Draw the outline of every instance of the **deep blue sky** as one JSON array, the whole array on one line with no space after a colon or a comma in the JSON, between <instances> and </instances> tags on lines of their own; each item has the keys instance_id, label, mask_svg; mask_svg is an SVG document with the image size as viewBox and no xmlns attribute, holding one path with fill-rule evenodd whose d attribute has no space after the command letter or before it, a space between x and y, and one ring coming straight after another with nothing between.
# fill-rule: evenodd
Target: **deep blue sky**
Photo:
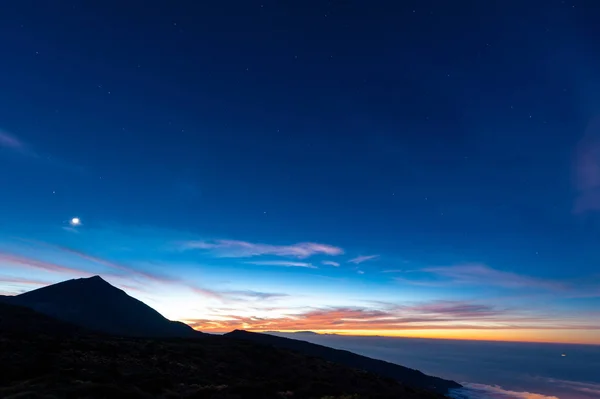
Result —
<instances>
[{"instance_id":1,"label":"deep blue sky","mask_svg":"<svg viewBox=\"0 0 600 399\"><path fill-rule=\"evenodd\" d=\"M600 111L600 31L593 2L569 1L491 2L473 1L259 1L206 2L130 1L125 2L19 1L4 7L0 20L0 142L1 232L8 253L25 251L14 240L31 239L133 264L161 263L162 273L188 279L200 262L211 277L223 272L240 284L256 271L246 261L272 255L282 262L294 262L286 251L260 249L250 254L214 254L215 247L239 248L239 243L214 244L223 239L278 246L314 241L344 250L333 278L350 278L357 287L383 286L391 292L431 288L442 278L461 287L445 286L422 300L446 300L470 285L479 300L486 281L506 278L503 289L534 285L558 287L551 298L569 309L598 310L600 175L600 125L593 124ZM303 269L264 267L263 283L279 273L311 281ZM205 243L191 252L163 249L183 240ZM137 243L126 256L109 248L127 240ZM350 258L379 255L367 262L347 264ZM585 300L571 298L584 281ZM71 217L80 217L84 225L69 228ZM334 297L344 306L347 295ZM381 272L402 269L403 275Z\"/></svg>"}]
</instances>

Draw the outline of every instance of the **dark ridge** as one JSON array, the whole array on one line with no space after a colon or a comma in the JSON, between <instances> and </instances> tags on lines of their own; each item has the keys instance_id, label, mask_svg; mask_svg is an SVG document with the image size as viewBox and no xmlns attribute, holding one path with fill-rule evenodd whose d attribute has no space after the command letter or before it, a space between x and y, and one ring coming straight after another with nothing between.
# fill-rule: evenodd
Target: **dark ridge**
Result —
<instances>
[{"instance_id":1,"label":"dark ridge","mask_svg":"<svg viewBox=\"0 0 600 399\"><path fill-rule=\"evenodd\" d=\"M189 397L214 397L204 395L217 384L225 384L227 392L212 392L223 397L273 398L292 388L295 398L306 398L359 393L357 397L401 399L441 398L449 388L461 387L457 383L426 375L418 371L386 362L298 340L237 330L222 336L213 336L197 332L184 323L169 321L153 309L97 276L66 281L14 296L0 297L0 388L6 381L16 383L11 376L16 373L23 378L39 378L27 369L39 370L35 364L43 364L47 372L56 375L55 368L66 367L64 373L71 373L75 381L91 381L98 378L99 385L116 377L111 386L119 390L127 384L126 397L153 382L162 381L170 387L191 383L189 389L197 390L199 374L208 385ZM122 376L134 369L139 370L142 385L129 386ZM44 387L62 397L80 397L42 384L36 387ZM85 392L92 392L100 386L95 386L80 394L90 398ZM0 389L0 398L13 393ZM50 385L57 382L49 375L46 380ZM11 362L16 359L21 366L15 368ZM189 337L205 339L176 340ZM268 395L257 395L269 391Z\"/></svg>"},{"instance_id":2,"label":"dark ridge","mask_svg":"<svg viewBox=\"0 0 600 399\"><path fill-rule=\"evenodd\" d=\"M5 297L3 302L24 306L60 320L77 325L90 330L115 335L147 337L192 337L202 334L183 323L170 321L155 310L121 290L113 286L99 276L94 277L74 279L41 288L12 297Z\"/></svg>"},{"instance_id":3,"label":"dark ridge","mask_svg":"<svg viewBox=\"0 0 600 399\"><path fill-rule=\"evenodd\" d=\"M395 364L359 355L348 351L335 349L295 339L280 337L262 333L254 333L242 330L235 330L224 335L229 337L296 351L308 355L318 357L353 368L368 371L384 377L388 377L407 385L444 394L450 389L462 387L457 382L427 375L419 371Z\"/></svg>"},{"instance_id":4,"label":"dark ridge","mask_svg":"<svg viewBox=\"0 0 600 399\"><path fill-rule=\"evenodd\" d=\"M275 399L280 398L311 399L316 398L351 399L445 399L442 395L405 386L393 380L292 351L219 336L203 335L203 339L177 339L118 337L102 334L77 333L77 327L17 305L0 304L0 398L138 398Z\"/></svg>"}]
</instances>

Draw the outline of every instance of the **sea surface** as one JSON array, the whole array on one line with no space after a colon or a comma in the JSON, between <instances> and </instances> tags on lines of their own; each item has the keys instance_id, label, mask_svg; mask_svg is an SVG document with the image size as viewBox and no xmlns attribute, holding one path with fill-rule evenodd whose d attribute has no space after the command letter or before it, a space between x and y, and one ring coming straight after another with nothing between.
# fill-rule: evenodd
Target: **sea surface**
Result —
<instances>
[{"instance_id":1,"label":"sea surface","mask_svg":"<svg viewBox=\"0 0 600 399\"><path fill-rule=\"evenodd\" d=\"M459 399L600 399L600 346L563 344L520 343L377 337L360 337L303 333L288 334L284 333L275 333L278 335L307 341L339 349L344 349L363 355L391 362L420 370L424 373L454 380L462 384L465 388L452 392L450 397Z\"/></svg>"}]
</instances>

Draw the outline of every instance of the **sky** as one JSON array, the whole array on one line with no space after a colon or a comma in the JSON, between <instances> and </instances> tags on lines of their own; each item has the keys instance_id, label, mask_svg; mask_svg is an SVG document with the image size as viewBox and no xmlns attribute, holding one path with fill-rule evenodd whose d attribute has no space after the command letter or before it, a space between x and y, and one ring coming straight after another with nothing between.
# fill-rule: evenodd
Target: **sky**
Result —
<instances>
[{"instance_id":1,"label":"sky","mask_svg":"<svg viewBox=\"0 0 600 399\"><path fill-rule=\"evenodd\" d=\"M570 0L492 3L472 1L240 1L206 2L131 1L11 2L0 15L0 226L0 294L12 295L71 278L99 275L173 319L182 320L205 332L223 332L236 328L285 331L308 330L343 334L600 344L600 40L592 2Z\"/></svg>"}]
</instances>

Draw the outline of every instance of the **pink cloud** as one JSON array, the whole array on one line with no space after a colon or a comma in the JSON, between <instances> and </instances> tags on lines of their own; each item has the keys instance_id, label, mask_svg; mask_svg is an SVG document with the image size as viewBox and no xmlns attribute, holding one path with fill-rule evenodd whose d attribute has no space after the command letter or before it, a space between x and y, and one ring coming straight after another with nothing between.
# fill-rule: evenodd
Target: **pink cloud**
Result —
<instances>
[{"instance_id":1,"label":"pink cloud","mask_svg":"<svg viewBox=\"0 0 600 399\"><path fill-rule=\"evenodd\" d=\"M380 309L353 307L339 307L316 309L310 308L301 313L285 314L275 317L256 318L252 316L218 315L228 320L212 320L206 319L188 320L192 325L206 331L225 331L237 328L243 328L257 331L282 330L339 330L343 331L364 330L396 331L425 330L543 330L600 329L600 324L587 324L551 318L535 317L524 315L514 310L502 310L483 305L464 302L434 302L407 306L393 306L388 309Z\"/></svg>"},{"instance_id":2,"label":"pink cloud","mask_svg":"<svg viewBox=\"0 0 600 399\"><path fill-rule=\"evenodd\" d=\"M4 131L0 130L0 147L8 148L23 155L34 157L38 156L23 142L16 137Z\"/></svg>"},{"instance_id":3,"label":"pink cloud","mask_svg":"<svg viewBox=\"0 0 600 399\"><path fill-rule=\"evenodd\" d=\"M69 274L82 275L87 275L91 274L90 272L79 270L81 269L72 268L49 262L28 258L6 253L0 253L0 263L4 263L10 265L16 265L24 267L29 267L47 271Z\"/></svg>"},{"instance_id":4,"label":"pink cloud","mask_svg":"<svg viewBox=\"0 0 600 399\"><path fill-rule=\"evenodd\" d=\"M15 137L5 132L1 131L0 132L0 146L8 147L14 149L21 149L25 148L25 145L19 140Z\"/></svg>"},{"instance_id":5,"label":"pink cloud","mask_svg":"<svg viewBox=\"0 0 600 399\"><path fill-rule=\"evenodd\" d=\"M464 383L464 388L457 391L461 392L468 393L469 397L477 398L502 399L560 399L555 396L549 396L541 394L526 392L519 392L502 389L500 386L493 386L481 384L468 383Z\"/></svg>"},{"instance_id":6,"label":"pink cloud","mask_svg":"<svg viewBox=\"0 0 600 399\"><path fill-rule=\"evenodd\" d=\"M359 256L348 261L350 263L358 264L375 259L379 257L379 255L371 255L367 256Z\"/></svg>"},{"instance_id":7,"label":"pink cloud","mask_svg":"<svg viewBox=\"0 0 600 399\"><path fill-rule=\"evenodd\" d=\"M232 240L216 240L214 241L192 241L184 242L180 244L181 249L187 250L192 249L201 249L213 251L217 256L224 257L249 257L266 255L295 257L300 259L309 257L315 255L328 255L333 256L345 253L341 248L325 244L314 243L306 242L289 245L274 245Z\"/></svg>"},{"instance_id":8,"label":"pink cloud","mask_svg":"<svg viewBox=\"0 0 600 399\"><path fill-rule=\"evenodd\" d=\"M287 294L252 291L250 290L241 291L208 289L192 283L182 278L160 274L135 268L89 254L79 250L32 240L23 240L31 244L51 248L60 254L69 256L79 260L83 260L98 265L106 267L107 271L100 273L104 276L110 276L121 280L125 277L129 280L139 278L148 281L152 281L165 284L171 284L188 289L195 293L204 297L225 302L253 299L260 299L282 297ZM78 276L87 276L98 273L98 271L87 271L80 268L67 267L54 263L16 255L0 252L0 268L3 264L28 268L32 268L69 275L69 277ZM140 291L139 288L122 284L118 285L129 290ZM34 280L23 279L23 283ZM46 285L44 282L38 285Z\"/></svg>"},{"instance_id":9,"label":"pink cloud","mask_svg":"<svg viewBox=\"0 0 600 399\"><path fill-rule=\"evenodd\" d=\"M123 272L130 276L141 277L153 281L161 283L171 283L180 284L186 286L194 292L205 297L216 299L224 299L225 295L220 292L190 284L180 278L159 274L137 269L114 262L109 260L94 256L78 250L62 246L53 246L57 249L64 252L78 257L87 261L101 265L118 272Z\"/></svg>"},{"instance_id":10,"label":"pink cloud","mask_svg":"<svg viewBox=\"0 0 600 399\"><path fill-rule=\"evenodd\" d=\"M25 285L44 286L50 284L48 281L45 281L34 279L23 277L4 276L0 276L0 282L7 284L20 284Z\"/></svg>"},{"instance_id":11,"label":"pink cloud","mask_svg":"<svg viewBox=\"0 0 600 399\"><path fill-rule=\"evenodd\" d=\"M178 279L168 276L140 270L105 259L91 255L81 251L62 246L51 246L59 250L96 264L104 266L110 269L127 273L134 276L144 277L150 280L161 282L176 282Z\"/></svg>"},{"instance_id":12,"label":"pink cloud","mask_svg":"<svg viewBox=\"0 0 600 399\"><path fill-rule=\"evenodd\" d=\"M496 316L504 313L504 311L496 309L490 306L482 304L476 304L459 301L436 301L417 305L399 307L403 311L417 313L423 315L451 315L452 317L469 318L476 318Z\"/></svg>"},{"instance_id":13,"label":"pink cloud","mask_svg":"<svg viewBox=\"0 0 600 399\"><path fill-rule=\"evenodd\" d=\"M310 263L303 262L283 261L254 261L250 262L244 262L248 264L259 265L271 266L292 267L297 267L314 269L318 268Z\"/></svg>"},{"instance_id":14,"label":"pink cloud","mask_svg":"<svg viewBox=\"0 0 600 399\"><path fill-rule=\"evenodd\" d=\"M548 381L557 385L561 387L569 388L570 389L588 394L598 395L600 398L600 384L598 383L579 382L575 381L562 380L552 379L548 379Z\"/></svg>"},{"instance_id":15,"label":"pink cloud","mask_svg":"<svg viewBox=\"0 0 600 399\"><path fill-rule=\"evenodd\" d=\"M566 286L560 282L521 275L519 274L497 270L482 264L464 264L455 266L441 267L431 267L422 269L421 271L431 273L448 278L457 283L489 285L510 288L539 288L553 290L565 290Z\"/></svg>"}]
</instances>

